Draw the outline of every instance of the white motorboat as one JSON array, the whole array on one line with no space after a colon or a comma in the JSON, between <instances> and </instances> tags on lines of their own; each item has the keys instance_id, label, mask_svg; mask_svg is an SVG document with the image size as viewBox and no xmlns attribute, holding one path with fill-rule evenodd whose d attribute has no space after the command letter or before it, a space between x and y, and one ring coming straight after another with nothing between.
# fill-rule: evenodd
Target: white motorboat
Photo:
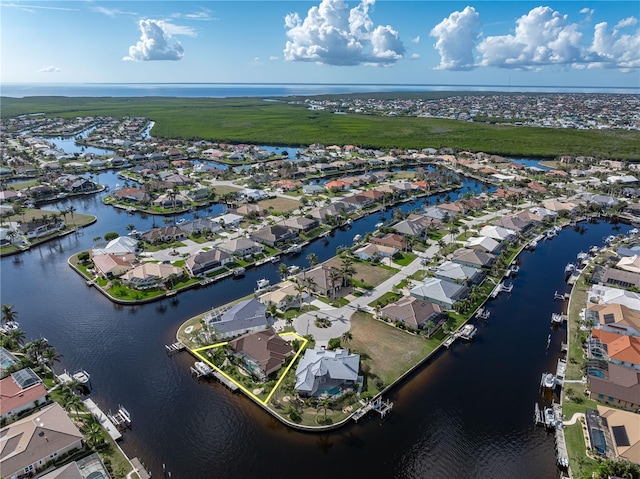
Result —
<instances>
[{"instance_id":1,"label":"white motorboat","mask_svg":"<svg viewBox=\"0 0 640 479\"><path fill-rule=\"evenodd\" d=\"M262 278L257 281L257 288L258 290L262 290L268 288L270 285L270 281L267 279L266 278Z\"/></svg>"},{"instance_id":2,"label":"white motorboat","mask_svg":"<svg viewBox=\"0 0 640 479\"><path fill-rule=\"evenodd\" d=\"M545 426L549 428L555 428L556 426L556 419L555 414L552 407L547 407L545 408L544 409L544 418Z\"/></svg>"},{"instance_id":3,"label":"white motorboat","mask_svg":"<svg viewBox=\"0 0 640 479\"><path fill-rule=\"evenodd\" d=\"M556 385L556 379L554 374L552 373L543 373L541 381L541 386L545 388L552 389L554 389Z\"/></svg>"},{"instance_id":4,"label":"white motorboat","mask_svg":"<svg viewBox=\"0 0 640 479\"><path fill-rule=\"evenodd\" d=\"M353 239L353 242L356 243L360 241L361 241L362 237L360 234L356 234Z\"/></svg>"},{"instance_id":5,"label":"white motorboat","mask_svg":"<svg viewBox=\"0 0 640 479\"><path fill-rule=\"evenodd\" d=\"M477 329L474 325L470 324L467 324L463 326L463 327L460 331L460 338L468 341L472 340L475 335L477 331Z\"/></svg>"},{"instance_id":6,"label":"white motorboat","mask_svg":"<svg viewBox=\"0 0 640 479\"><path fill-rule=\"evenodd\" d=\"M204 362L200 361L194 363L194 368L198 373L200 375L205 376L210 374L214 371L213 370L209 365Z\"/></svg>"},{"instance_id":7,"label":"white motorboat","mask_svg":"<svg viewBox=\"0 0 640 479\"><path fill-rule=\"evenodd\" d=\"M78 371L72 375L73 378L81 384L87 384L90 380L90 376L88 372L84 370L80 370Z\"/></svg>"},{"instance_id":8,"label":"white motorboat","mask_svg":"<svg viewBox=\"0 0 640 479\"><path fill-rule=\"evenodd\" d=\"M566 275L570 275L575 269L576 268L575 264L571 263L568 263L565 267L564 272Z\"/></svg>"}]
</instances>

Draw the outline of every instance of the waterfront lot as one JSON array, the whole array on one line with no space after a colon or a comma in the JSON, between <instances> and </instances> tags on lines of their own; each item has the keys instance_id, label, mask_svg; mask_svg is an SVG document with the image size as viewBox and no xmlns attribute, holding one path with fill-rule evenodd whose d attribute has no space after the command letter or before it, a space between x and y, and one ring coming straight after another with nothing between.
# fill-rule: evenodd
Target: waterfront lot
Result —
<instances>
[{"instance_id":1,"label":"waterfront lot","mask_svg":"<svg viewBox=\"0 0 640 479\"><path fill-rule=\"evenodd\" d=\"M362 362L380 379L385 386L390 384L432 352L439 341L435 340L426 340L422 337L407 332L375 319L370 314L358 312L351 317L351 331L353 338L348 345L349 349L360 354ZM373 384L368 384L368 390L375 394L378 392Z\"/></svg>"}]
</instances>

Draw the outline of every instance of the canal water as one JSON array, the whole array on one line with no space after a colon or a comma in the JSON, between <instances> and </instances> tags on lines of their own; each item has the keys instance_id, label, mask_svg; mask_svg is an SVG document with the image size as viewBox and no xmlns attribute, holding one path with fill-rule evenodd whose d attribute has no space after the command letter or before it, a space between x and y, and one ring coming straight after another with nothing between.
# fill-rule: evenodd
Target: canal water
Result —
<instances>
[{"instance_id":1,"label":"canal water","mask_svg":"<svg viewBox=\"0 0 640 479\"><path fill-rule=\"evenodd\" d=\"M277 281L277 265L268 264L248 271L244 279L229 278L204 288L191 290L170 300L133 307L115 305L89 286L65 263L71 254L91 247L94 238L112 230L124 235L130 222L140 231L151 227L153 220L108 207L101 203L101 194L46 206L53 209L74 205L78 211L98 215L98 222L85 228L80 236L70 235L23 253L18 262L11 257L1 259L1 302L14 305L28 340L44 336L64 355L56 371L84 368L91 374L92 398L105 410L116 410L121 403L132 415L132 430L125 433L122 447L131 457L139 456L156 477L163 477L163 465L173 478L309 477L325 479L328 475L395 478L547 478L556 476L553 438L532 425L534 403L541 400L538 387L541 373L554 367L564 333L550 330L551 313L560 311L561 303L553 301L553 291L564 289L563 267L579 253L611 234L613 226L607 223L583 224L580 232L569 229L521 256L521 268L511 295L501 295L490 303L491 317L478 325L478 334L472 344L458 344L440 354L387 395L395 407L382 426L376 417L324 434L307 434L289 430L242 395L232 393L216 383L196 382L188 370L194 359L184 352L169 359L164 345L174 341L177 328L187 318L251 292L261 276ZM363 235L391 215L390 211L371 215L355 222L349 230L338 230L327 242L314 241L299 256L283 258L285 263L307 266L306 256L313 251L321 262L333 256L338 246L350 244L357 233ZM466 179L463 188L449 196L479 191L481 184ZM99 182L113 186L119 181L113 172L100 173ZM419 202L400 206L405 212L420 206ZM549 351L545 348L549 332L553 334ZM631 228L620 224L620 233Z\"/></svg>"}]
</instances>

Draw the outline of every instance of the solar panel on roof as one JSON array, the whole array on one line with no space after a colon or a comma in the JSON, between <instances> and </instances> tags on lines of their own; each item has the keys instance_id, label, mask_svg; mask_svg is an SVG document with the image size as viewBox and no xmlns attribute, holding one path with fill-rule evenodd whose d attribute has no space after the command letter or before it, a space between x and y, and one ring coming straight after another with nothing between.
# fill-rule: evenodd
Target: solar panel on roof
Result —
<instances>
[{"instance_id":1,"label":"solar panel on roof","mask_svg":"<svg viewBox=\"0 0 640 479\"><path fill-rule=\"evenodd\" d=\"M610 313L604 315L604 323L606 324L610 324L615 322L615 318L614 314L610 314Z\"/></svg>"},{"instance_id":2,"label":"solar panel on roof","mask_svg":"<svg viewBox=\"0 0 640 479\"><path fill-rule=\"evenodd\" d=\"M630 443L625 426L621 425L622 426L612 426L611 428L614 438L617 447L630 446Z\"/></svg>"}]
</instances>

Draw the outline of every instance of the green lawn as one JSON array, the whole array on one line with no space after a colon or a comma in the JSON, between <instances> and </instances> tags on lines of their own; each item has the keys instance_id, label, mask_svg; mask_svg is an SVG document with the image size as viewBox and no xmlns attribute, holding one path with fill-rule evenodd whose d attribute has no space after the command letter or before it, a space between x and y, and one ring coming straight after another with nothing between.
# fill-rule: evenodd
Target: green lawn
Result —
<instances>
[{"instance_id":1,"label":"green lawn","mask_svg":"<svg viewBox=\"0 0 640 479\"><path fill-rule=\"evenodd\" d=\"M580 478L584 478L591 477L591 473L595 471L599 463L586 455L586 447L583 433L583 429L582 423L578 422L575 424L564 428L566 444L569 456L571 470L575 477Z\"/></svg>"},{"instance_id":2,"label":"green lawn","mask_svg":"<svg viewBox=\"0 0 640 479\"><path fill-rule=\"evenodd\" d=\"M384 322L376 320L370 315L366 313L355 313L351 318L351 331L353 338L348 345L351 350L360 354L362 363L370 368L370 371L383 381L386 386L397 380L403 374L433 351L438 341L427 341L422 337L408 333ZM368 389L373 392L371 383Z\"/></svg>"}]
</instances>

